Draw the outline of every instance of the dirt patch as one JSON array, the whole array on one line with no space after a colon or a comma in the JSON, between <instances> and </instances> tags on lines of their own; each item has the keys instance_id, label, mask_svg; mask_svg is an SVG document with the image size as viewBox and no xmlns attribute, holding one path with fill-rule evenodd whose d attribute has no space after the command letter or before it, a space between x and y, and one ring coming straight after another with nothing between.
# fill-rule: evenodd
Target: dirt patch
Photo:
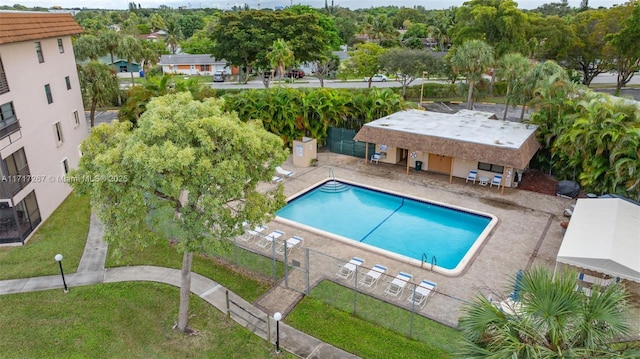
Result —
<instances>
[{"instance_id":1,"label":"dirt patch","mask_svg":"<svg viewBox=\"0 0 640 359\"><path fill-rule=\"evenodd\" d=\"M514 202L497 198L479 198L479 201L491 206L494 207L505 209L509 209L520 208L521 206Z\"/></svg>"},{"instance_id":2,"label":"dirt patch","mask_svg":"<svg viewBox=\"0 0 640 359\"><path fill-rule=\"evenodd\" d=\"M556 196L556 186L559 181L552 176L544 173L538 170L530 169L524 172L521 180L518 185L518 189Z\"/></svg>"}]
</instances>

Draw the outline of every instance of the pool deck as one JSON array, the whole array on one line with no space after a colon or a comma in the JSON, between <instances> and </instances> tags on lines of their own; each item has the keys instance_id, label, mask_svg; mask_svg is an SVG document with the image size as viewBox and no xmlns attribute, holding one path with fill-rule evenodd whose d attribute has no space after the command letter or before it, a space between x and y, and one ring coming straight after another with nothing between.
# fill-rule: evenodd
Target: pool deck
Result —
<instances>
[{"instance_id":1,"label":"pool deck","mask_svg":"<svg viewBox=\"0 0 640 359\"><path fill-rule=\"evenodd\" d=\"M574 200L510 188L506 188L503 195L499 189L466 183L464 179L454 178L450 185L448 176L424 171L417 172L412 169L407 176L403 166L386 164L369 164L363 159L331 153L319 153L319 166L302 168L292 166L290 158L283 167L296 173L283 181L284 191L287 197L297 194L320 182L331 179L331 168L337 180L341 179L385 190L492 214L498 217L499 222L461 274L455 277L447 276L410 264L401 260L293 227L275 220L269 224L269 229L284 229L287 238L292 235L298 235L304 238L304 247L347 261L354 256L365 259L365 266L370 269L375 264L382 264L388 267L387 275L394 276L401 271L413 274L412 283L418 284L424 279L437 283L437 294L431 297L420 313L426 316L455 327L464 304L478 295L490 296L497 300L508 296L512 288L512 279L518 270L539 266L544 266L553 269L555 265L555 257L560 246L563 234L560 223L565 220L563 212ZM287 313L300 297L281 288L272 291L259 299L256 304L270 313L277 311ZM410 291L406 291L400 299L388 298L382 295L387 281L381 281L373 296L401 305L406 305L406 297ZM634 299L637 304L640 291L640 285L625 280L625 284L634 294ZM310 261L312 275L324 271L313 267L319 261ZM634 311L640 324L640 308ZM301 255L299 250L291 256ZM336 272L334 264L329 270Z\"/></svg>"}]
</instances>

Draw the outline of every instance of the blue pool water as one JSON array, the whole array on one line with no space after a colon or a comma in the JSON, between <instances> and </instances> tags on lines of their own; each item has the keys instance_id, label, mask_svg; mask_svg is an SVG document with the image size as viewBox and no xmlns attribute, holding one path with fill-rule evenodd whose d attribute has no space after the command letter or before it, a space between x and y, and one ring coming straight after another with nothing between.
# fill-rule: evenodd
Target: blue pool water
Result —
<instances>
[{"instance_id":1,"label":"blue pool water","mask_svg":"<svg viewBox=\"0 0 640 359\"><path fill-rule=\"evenodd\" d=\"M347 184L340 184L340 191L327 190L327 183L291 200L287 205L277 212L277 216L408 257L421 260L424 252L429 262L434 255L440 268L451 269L456 268L459 263L490 222L492 218L438 205L398 196Z\"/></svg>"}]
</instances>

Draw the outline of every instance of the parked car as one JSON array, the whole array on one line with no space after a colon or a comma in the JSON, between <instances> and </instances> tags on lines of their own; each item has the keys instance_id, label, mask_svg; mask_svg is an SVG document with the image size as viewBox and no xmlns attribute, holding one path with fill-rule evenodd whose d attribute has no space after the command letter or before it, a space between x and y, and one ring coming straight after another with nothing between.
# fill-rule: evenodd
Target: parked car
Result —
<instances>
[{"instance_id":1,"label":"parked car","mask_svg":"<svg viewBox=\"0 0 640 359\"><path fill-rule=\"evenodd\" d=\"M225 80L226 75L223 70L218 70L213 73L213 81L216 82L224 82Z\"/></svg>"},{"instance_id":2,"label":"parked car","mask_svg":"<svg viewBox=\"0 0 640 359\"><path fill-rule=\"evenodd\" d=\"M298 78L303 78L305 74L303 70L299 69L292 69L286 73L286 77L300 79Z\"/></svg>"},{"instance_id":3,"label":"parked car","mask_svg":"<svg viewBox=\"0 0 640 359\"><path fill-rule=\"evenodd\" d=\"M388 77L382 74L375 74L371 79L372 82L386 82L388 79ZM365 82L369 82L370 78L369 77L365 77L364 80Z\"/></svg>"}]
</instances>

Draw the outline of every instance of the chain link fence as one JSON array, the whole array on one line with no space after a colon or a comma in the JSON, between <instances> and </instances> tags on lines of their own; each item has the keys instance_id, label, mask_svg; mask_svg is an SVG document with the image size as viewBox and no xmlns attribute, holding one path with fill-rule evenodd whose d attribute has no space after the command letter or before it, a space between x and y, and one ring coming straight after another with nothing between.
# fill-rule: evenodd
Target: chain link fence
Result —
<instances>
[{"instance_id":1,"label":"chain link fence","mask_svg":"<svg viewBox=\"0 0 640 359\"><path fill-rule=\"evenodd\" d=\"M431 301L446 301L445 306L458 306L464 302L460 299L451 297L441 292L436 283L419 278L403 277L384 269L384 265L365 263L357 264L305 247L300 243L293 246L286 244L287 239L278 239L266 246L257 246L258 241L234 240L233 255L226 259L237 265L264 276L270 276L276 281L281 278L281 285L327 303L334 307L414 339L429 343L438 341L438 328L442 324L453 328L457 324L426 312Z\"/></svg>"}]
</instances>

